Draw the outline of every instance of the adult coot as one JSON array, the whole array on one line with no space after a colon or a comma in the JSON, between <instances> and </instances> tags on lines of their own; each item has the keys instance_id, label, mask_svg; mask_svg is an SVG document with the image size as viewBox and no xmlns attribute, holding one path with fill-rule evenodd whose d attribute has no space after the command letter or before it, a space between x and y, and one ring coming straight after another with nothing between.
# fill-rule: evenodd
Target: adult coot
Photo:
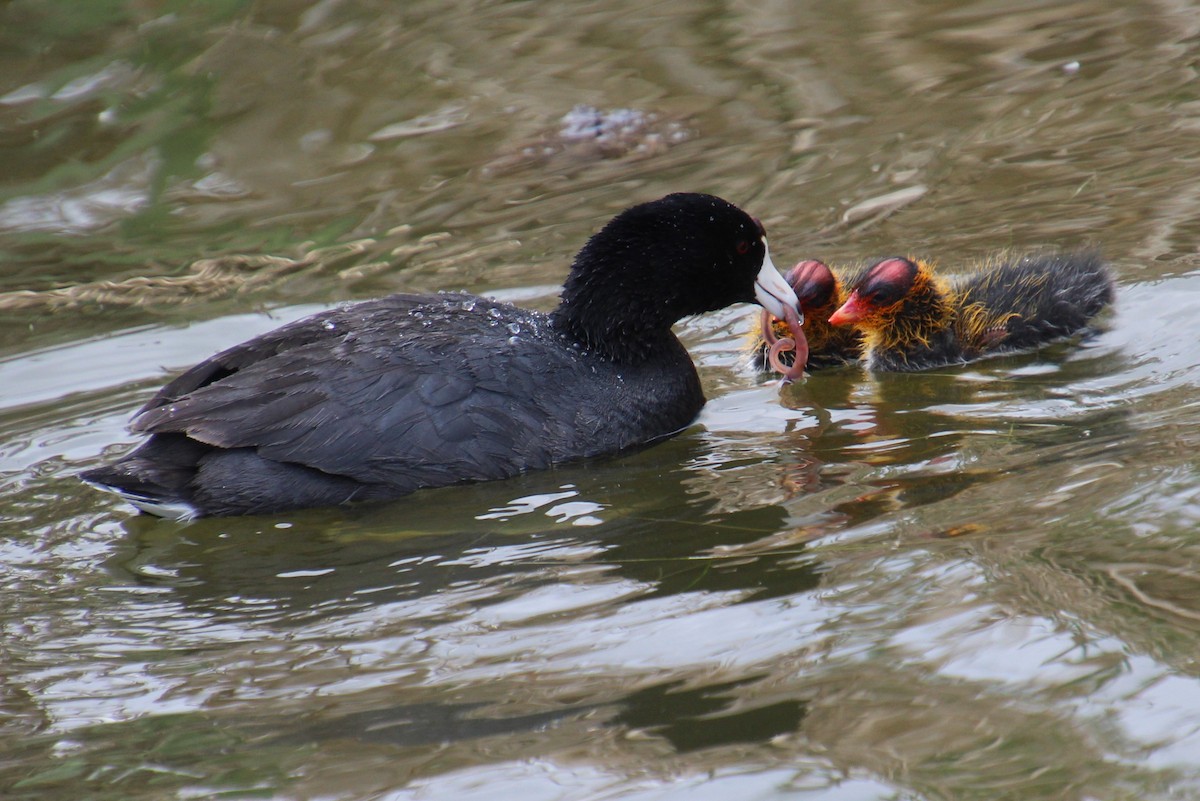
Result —
<instances>
[{"instance_id":1,"label":"adult coot","mask_svg":"<svg viewBox=\"0 0 1200 801\"><path fill-rule=\"evenodd\" d=\"M914 371L970 360L997 353L1029 349L1087 330L1089 320L1112 302L1115 291L1111 270L1096 252L1084 251L1026 256L951 282L936 276L925 261L894 257L882 260L871 267L853 287L847 300L828 320L835 325L855 325L863 334L863 361L869 369L881 371Z\"/></svg>"},{"instance_id":2,"label":"adult coot","mask_svg":"<svg viewBox=\"0 0 1200 801\"><path fill-rule=\"evenodd\" d=\"M715 196L679 193L623 211L588 241L573 261L558 307L549 315L465 294L400 294L330 310L284 326L215 355L168 383L136 415L130 428L150 435L146 442L116 463L83 472L82 479L121 495L143 511L183 519L200 516L249 514L394 498L420 488L508 477L525 471L644 445L673 435L692 422L705 401L693 362L670 328L680 318L742 302L757 302L776 315L796 320L797 296L772 264L762 224L735 206Z\"/></svg>"},{"instance_id":3,"label":"adult coot","mask_svg":"<svg viewBox=\"0 0 1200 801\"><path fill-rule=\"evenodd\" d=\"M836 272L820 260L801 260L784 275L796 294L803 317L803 329L808 346L807 370L815 370L857 362L861 349L861 334L855 327L830 325L828 318L848 298L848 287L857 281L861 267L840 268ZM764 372L769 366L784 374L794 374L795 352L788 350L776 352L773 360L771 355L776 342L790 336L786 323L774 317L765 308L755 319L755 324L750 331L748 347L751 367Z\"/></svg>"}]
</instances>

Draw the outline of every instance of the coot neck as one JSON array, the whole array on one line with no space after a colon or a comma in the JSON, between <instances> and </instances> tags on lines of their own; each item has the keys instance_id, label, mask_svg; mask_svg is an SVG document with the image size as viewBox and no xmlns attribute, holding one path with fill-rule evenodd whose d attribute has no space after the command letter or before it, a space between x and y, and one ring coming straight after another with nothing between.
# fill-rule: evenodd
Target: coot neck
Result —
<instances>
[{"instance_id":1,"label":"coot neck","mask_svg":"<svg viewBox=\"0 0 1200 801\"><path fill-rule=\"evenodd\" d=\"M633 275L627 270L614 269L603 263L588 262L586 253L580 253L566 282L559 305L551 314L552 325L561 333L584 349L610 361L629 363L643 362L677 346L677 341L670 327L685 314L678 312L676 299L659 287L649 287L644 273Z\"/></svg>"}]
</instances>

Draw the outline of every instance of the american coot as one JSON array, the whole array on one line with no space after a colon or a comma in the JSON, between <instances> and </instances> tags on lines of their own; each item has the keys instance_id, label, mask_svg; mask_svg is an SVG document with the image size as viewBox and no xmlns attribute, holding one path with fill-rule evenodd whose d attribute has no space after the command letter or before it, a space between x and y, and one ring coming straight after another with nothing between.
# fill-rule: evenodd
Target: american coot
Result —
<instances>
[{"instance_id":1,"label":"american coot","mask_svg":"<svg viewBox=\"0 0 1200 801\"><path fill-rule=\"evenodd\" d=\"M913 371L965 361L996 353L1030 349L1087 330L1089 320L1112 302L1115 291L1112 272L1097 253L1088 251L1026 256L950 283L934 275L929 263L895 256L876 263L854 285L846 302L830 317L829 323L856 326L863 334L863 358L867 368L880 371Z\"/></svg>"},{"instance_id":2,"label":"american coot","mask_svg":"<svg viewBox=\"0 0 1200 801\"><path fill-rule=\"evenodd\" d=\"M193 367L160 390L137 414L130 428L150 435L148 441L115 463L83 472L83 480L118 493L143 511L178 518L259 513L398 497L419 488L509 477L521 472L652 443L675 434L693 421L705 401L695 367L670 327L682 317L751 301L798 324L796 295L771 262L762 224L731 204L714 196L680 193L624 210L588 241L574 260L557 308L549 315L465 294L395 295L317 314L234 346Z\"/></svg>"},{"instance_id":3,"label":"american coot","mask_svg":"<svg viewBox=\"0 0 1200 801\"><path fill-rule=\"evenodd\" d=\"M855 282L862 271L860 267L839 268L836 272L820 260L802 260L786 272L785 278L796 293L804 319L803 328L808 344L807 370L814 370L849 364L858 360L861 348L861 336L856 328L830 325L828 318L847 298L847 286ZM790 335L786 324L764 309L756 319L750 333L750 364L755 370L764 371L771 367L769 355L775 342ZM794 364L794 351L784 351L777 354L779 364L773 367L786 375Z\"/></svg>"}]
</instances>

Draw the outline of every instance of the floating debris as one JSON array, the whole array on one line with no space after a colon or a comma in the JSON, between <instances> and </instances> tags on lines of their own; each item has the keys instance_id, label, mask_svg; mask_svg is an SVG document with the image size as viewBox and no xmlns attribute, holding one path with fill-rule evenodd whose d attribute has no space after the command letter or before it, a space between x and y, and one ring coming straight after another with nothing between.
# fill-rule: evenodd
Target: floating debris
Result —
<instances>
[{"instance_id":1,"label":"floating debris","mask_svg":"<svg viewBox=\"0 0 1200 801\"><path fill-rule=\"evenodd\" d=\"M448 106L430 114L391 124L379 129L367 138L371 141L383 141L445 131L460 125L467 120L467 109L458 105Z\"/></svg>"},{"instance_id":2,"label":"floating debris","mask_svg":"<svg viewBox=\"0 0 1200 801\"><path fill-rule=\"evenodd\" d=\"M131 306L176 304L199 298L211 298L258 289L303 271L324 270L347 258L357 258L373 244L373 240L361 240L340 245L313 249L297 259L267 255L231 255L199 260L191 264L184 275L138 276L119 281L96 281L45 290L22 290L0 293L0 311L17 311L37 309L56 311L91 305Z\"/></svg>"},{"instance_id":3,"label":"floating debris","mask_svg":"<svg viewBox=\"0 0 1200 801\"><path fill-rule=\"evenodd\" d=\"M630 108L604 110L588 105L577 105L560 118L558 129L543 134L533 142L520 148L518 152L502 156L484 167L485 173L502 173L538 164L544 164L560 158L579 162L613 159L650 157L664 152L670 147L693 138L694 134L682 121L663 119L659 114Z\"/></svg>"},{"instance_id":4,"label":"floating debris","mask_svg":"<svg viewBox=\"0 0 1200 801\"><path fill-rule=\"evenodd\" d=\"M886 216L903 207L919 199L928 191L924 185L916 185L874 197L856 204L845 211L842 216L842 223L852 224L874 218Z\"/></svg>"}]
</instances>

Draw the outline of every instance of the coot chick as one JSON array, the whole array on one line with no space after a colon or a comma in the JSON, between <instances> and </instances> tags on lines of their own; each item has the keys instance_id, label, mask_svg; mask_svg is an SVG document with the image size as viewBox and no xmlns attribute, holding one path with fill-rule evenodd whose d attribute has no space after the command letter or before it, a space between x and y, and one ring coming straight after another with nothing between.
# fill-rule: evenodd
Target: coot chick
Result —
<instances>
[{"instance_id":1,"label":"coot chick","mask_svg":"<svg viewBox=\"0 0 1200 801\"><path fill-rule=\"evenodd\" d=\"M849 364L858 360L861 348L861 334L854 327L830 325L828 318L847 298L846 287L856 281L862 268L856 267L840 268L835 272L823 262L809 259L800 261L785 274L785 278L796 293L803 316L803 328L808 344L807 370L815 370ZM768 355L775 342L790 335L787 325L764 309L756 318L750 333L749 355L751 368L766 372L771 366ZM777 354L781 367L789 368L794 364L795 350L785 350Z\"/></svg>"},{"instance_id":2,"label":"coot chick","mask_svg":"<svg viewBox=\"0 0 1200 801\"><path fill-rule=\"evenodd\" d=\"M870 268L853 287L847 300L828 320L835 325L853 325L863 333L863 361L869 369L880 371L914 371L976 359L987 355L1036 348L1051 341L1087 331L1089 320L1113 301L1115 290L1112 272L1095 251L1026 256L950 282L934 275L928 262L895 257L882 260Z\"/></svg>"},{"instance_id":3,"label":"coot chick","mask_svg":"<svg viewBox=\"0 0 1200 801\"><path fill-rule=\"evenodd\" d=\"M465 294L400 294L330 310L287 325L219 353L166 384L135 416L130 429L151 435L145 443L115 463L81 473L84 480L121 495L143 511L176 518L267 513L299 508L391 499L421 488L509 477L522 472L644 445L672 436L692 422L705 401L695 367L670 327L680 318L742 302L756 302L778 315L795 317L796 295L772 265L762 224L732 204L710 195L675 194L625 210L594 235L576 256L557 308L549 315Z\"/></svg>"}]
</instances>

